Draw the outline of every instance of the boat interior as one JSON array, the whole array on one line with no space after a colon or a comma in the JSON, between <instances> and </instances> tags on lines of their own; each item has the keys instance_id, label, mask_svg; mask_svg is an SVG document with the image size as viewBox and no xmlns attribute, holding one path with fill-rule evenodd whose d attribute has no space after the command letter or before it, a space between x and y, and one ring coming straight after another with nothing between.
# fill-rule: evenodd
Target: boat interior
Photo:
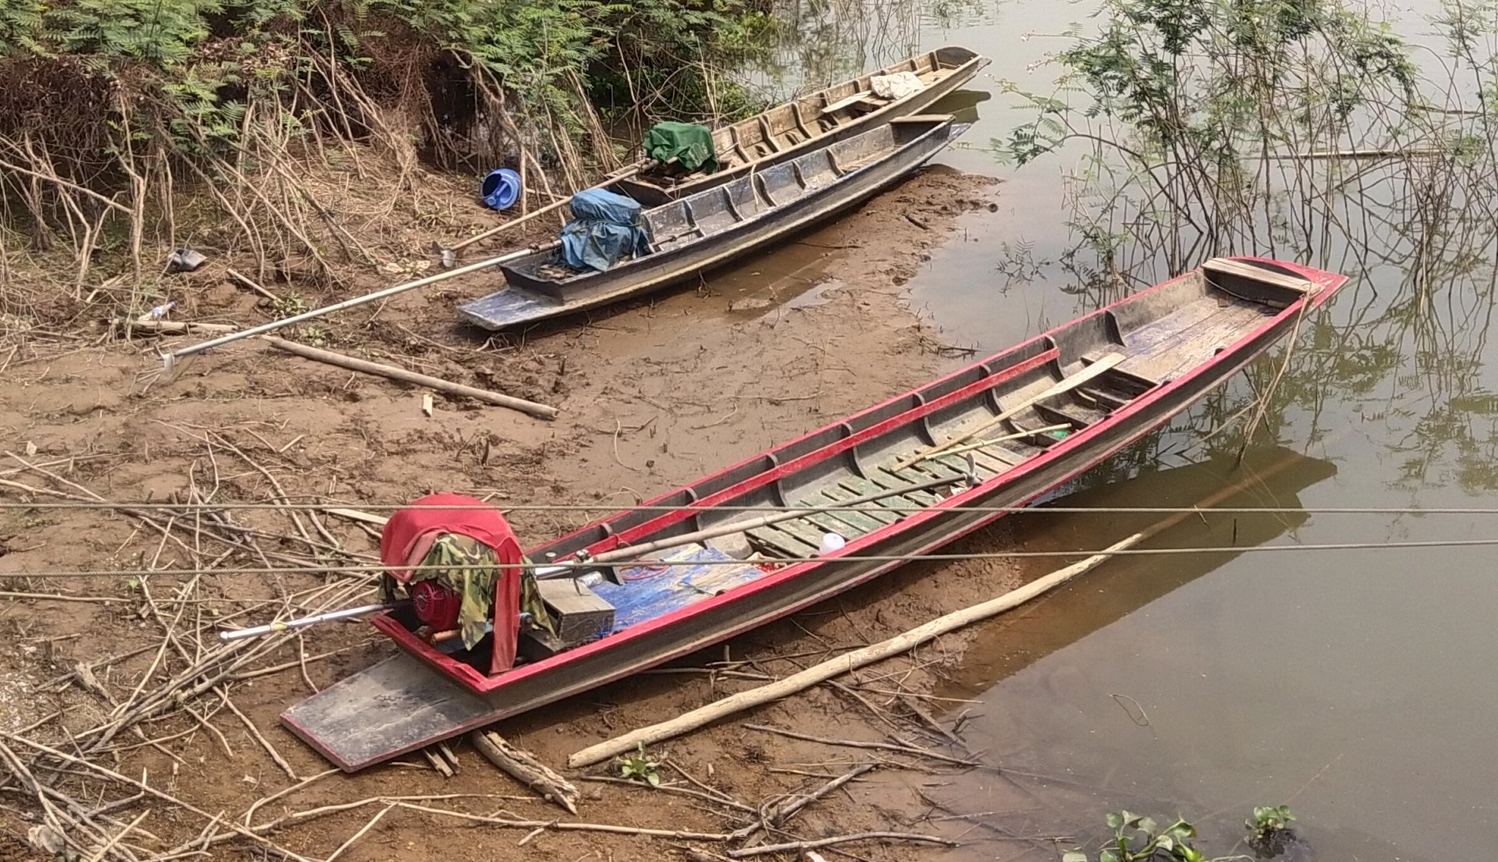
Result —
<instances>
[{"instance_id":1,"label":"boat interior","mask_svg":"<svg viewBox=\"0 0 1498 862\"><path fill-rule=\"evenodd\" d=\"M880 97L873 91L873 77L909 72L917 76L927 90L940 83L977 58L974 52L959 47L949 46L914 57L783 104L748 119L713 130L713 139L721 171L760 161L829 133L868 114L891 105L897 100ZM674 166L668 165L642 174L640 178L662 185L670 185L684 178L696 176Z\"/></svg>"},{"instance_id":2,"label":"boat interior","mask_svg":"<svg viewBox=\"0 0 1498 862\"><path fill-rule=\"evenodd\" d=\"M1010 472L1108 419L1137 399L1210 362L1219 353L1285 309L1312 296L1318 287L1301 274L1263 262L1219 257L1196 270L970 366L944 378L587 527L529 552L536 565L671 539L670 547L635 555L628 564L546 574L608 618L591 636L612 634L752 582L784 566L836 553L834 549L913 516L955 493L977 485L997 490ZM473 652L475 666L489 653L482 643ZM523 650L533 660L555 652Z\"/></svg>"},{"instance_id":3,"label":"boat interior","mask_svg":"<svg viewBox=\"0 0 1498 862\"><path fill-rule=\"evenodd\" d=\"M858 170L887 157L934 130L952 122L948 115L924 115L902 118L807 153L791 160L761 169L720 186L716 186L644 211L643 216L653 254L670 252L722 234L823 190ZM572 293L586 288L602 276L648 261L650 257L622 260L604 273L574 270L562 264L558 251L548 250L523 257L501 266L509 282L564 300Z\"/></svg>"}]
</instances>

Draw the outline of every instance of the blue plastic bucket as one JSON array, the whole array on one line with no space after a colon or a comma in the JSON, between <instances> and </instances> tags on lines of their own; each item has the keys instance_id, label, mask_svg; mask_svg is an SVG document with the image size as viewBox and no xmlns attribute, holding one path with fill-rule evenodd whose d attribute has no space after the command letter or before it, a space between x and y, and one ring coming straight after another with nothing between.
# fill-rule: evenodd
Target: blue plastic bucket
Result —
<instances>
[{"instance_id":1,"label":"blue plastic bucket","mask_svg":"<svg viewBox=\"0 0 1498 862\"><path fill-rule=\"evenodd\" d=\"M502 168L492 171L484 177L481 186L481 197L485 205L496 210L505 210L517 201L521 192L521 180L516 172L506 168Z\"/></svg>"}]
</instances>

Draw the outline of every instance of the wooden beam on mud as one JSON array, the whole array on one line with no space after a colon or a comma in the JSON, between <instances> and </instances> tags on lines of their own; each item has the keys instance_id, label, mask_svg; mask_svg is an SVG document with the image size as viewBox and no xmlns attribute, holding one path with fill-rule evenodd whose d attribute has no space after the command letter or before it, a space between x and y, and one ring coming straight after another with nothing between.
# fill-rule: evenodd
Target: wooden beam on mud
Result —
<instances>
[{"instance_id":1,"label":"wooden beam on mud","mask_svg":"<svg viewBox=\"0 0 1498 862\"><path fill-rule=\"evenodd\" d=\"M556 407L455 383L393 366L373 362L269 336L262 336L264 340L276 349L320 362L430 388L452 395L468 398L516 410L544 419L555 419L559 412Z\"/></svg>"}]
</instances>

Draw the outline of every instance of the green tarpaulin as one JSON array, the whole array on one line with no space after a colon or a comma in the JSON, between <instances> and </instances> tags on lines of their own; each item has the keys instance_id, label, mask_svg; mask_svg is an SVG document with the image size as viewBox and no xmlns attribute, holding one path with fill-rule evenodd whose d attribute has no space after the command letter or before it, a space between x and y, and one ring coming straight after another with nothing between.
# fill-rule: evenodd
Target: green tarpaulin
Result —
<instances>
[{"instance_id":1,"label":"green tarpaulin","mask_svg":"<svg viewBox=\"0 0 1498 862\"><path fill-rule=\"evenodd\" d=\"M710 129L700 125L676 122L659 122L649 129L645 136L643 146L647 156L661 162L675 158L680 166L689 172L702 171L710 174L716 172L718 164Z\"/></svg>"}]
</instances>

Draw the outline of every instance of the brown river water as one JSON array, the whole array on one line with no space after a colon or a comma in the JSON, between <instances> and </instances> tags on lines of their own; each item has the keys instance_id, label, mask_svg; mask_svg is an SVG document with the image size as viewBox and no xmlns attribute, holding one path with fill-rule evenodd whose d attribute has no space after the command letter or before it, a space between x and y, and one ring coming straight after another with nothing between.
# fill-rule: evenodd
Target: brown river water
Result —
<instances>
[{"instance_id":1,"label":"brown river water","mask_svg":"<svg viewBox=\"0 0 1498 862\"><path fill-rule=\"evenodd\" d=\"M1057 859L1059 851L1103 837L1103 813L1121 808L1196 820L1210 855L1248 852L1239 841L1252 806L1290 803L1316 858L1332 860L1485 859L1498 840L1498 588L1492 546L1387 548L1385 544L1491 539L1498 512L1498 356L1486 338L1494 301L1495 253L1490 237L1452 252L1471 256L1425 286L1430 301L1413 303L1409 242L1394 230L1307 262L1351 274L1352 281L1296 344L1270 414L1240 466L1233 465L1242 430L1209 435L1287 361L1282 347L1223 392L1049 502L1051 506L1184 507L1233 485L1242 490L1219 505L1308 511L1223 514L1184 521L1156 536L1152 548L1234 547L1232 551L1135 557L1109 564L1009 619L981 628L943 696L964 700L963 738L999 769L933 780L926 791L990 840L950 852L953 859ZM1066 224L1065 175L1077 161L1062 153L1017 170L998 163L987 146L1027 117L999 82L1046 92L1057 70L1042 63L1071 24L1087 28L1091 2L867 0L862 9L812 4L778 57L783 76L874 67L914 52L956 42L994 60L948 108L977 118L964 143L936 160L953 168L1003 177L1000 211L963 215L957 234L910 283L911 299L956 343L994 350L1071 318L1096 303L1057 262L1074 241ZM1043 512L1022 516L1021 534L1031 548L1098 549L1165 515ZM1433 1L1371 9L1411 42L1428 44ZM805 297L837 272L807 258L770 263ZM1352 507L1405 511L1338 513L1324 510ZM1432 515L1433 508L1486 510ZM1327 543L1367 547L1316 550Z\"/></svg>"}]
</instances>

